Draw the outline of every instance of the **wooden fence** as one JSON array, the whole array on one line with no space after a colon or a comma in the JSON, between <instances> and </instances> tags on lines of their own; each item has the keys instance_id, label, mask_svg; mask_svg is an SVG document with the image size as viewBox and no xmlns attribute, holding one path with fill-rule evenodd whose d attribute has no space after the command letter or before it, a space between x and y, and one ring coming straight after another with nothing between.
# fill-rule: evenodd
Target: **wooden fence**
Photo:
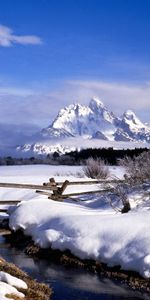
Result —
<instances>
[{"instance_id":1,"label":"wooden fence","mask_svg":"<svg viewBox=\"0 0 150 300\"><path fill-rule=\"evenodd\" d=\"M97 193L102 194L106 192L113 192L114 190L114 186L116 183L120 183L124 181L122 180L98 180L76 181L70 181L66 180L63 182L56 182L54 178L50 178L48 182L42 184L44 185L30 184L6 183L0 183L0 187L6 188L25 189L33 189L37 193L48 196L48 199L51 199L57 201L62 201L65 199L69 198L75 201L78 199L74 198L76 196L90 194ZM84 185L96 185L98 184L100 188L96 190L84 191L80 191L72 193L64 193L67 187L71 185L73 186ZM5 205L9 206L12 205L16 205L23 200L20 200L22 199L18 200L0 200L0 205ZM8 208L1 208L0 212L6 212Z\"/></svg>"}]
</instances>

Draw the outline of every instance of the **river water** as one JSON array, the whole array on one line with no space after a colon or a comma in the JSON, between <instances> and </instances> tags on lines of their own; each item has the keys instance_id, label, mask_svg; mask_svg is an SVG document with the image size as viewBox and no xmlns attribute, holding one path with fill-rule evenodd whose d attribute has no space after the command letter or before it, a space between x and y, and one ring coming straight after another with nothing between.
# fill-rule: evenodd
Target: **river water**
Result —
<instances>
[{"instance_id":1,"label":"river water","mask_svg":"<svg viewBox=\"0 0 150 300\"><path fill-rule=\"evenodd\" d=\"M59 266L59 265L50 263L43 259L35 259L31 258L23 253L22 251L12 247L5 239L3 236L0 236L0 256L8 261L13 263L25 271L31 276L36 279L49 285L53 290L53 294L52 299L55 300L110 300L141 299L150 299L149 296L143 295L137 292L134 292L124 285L119 283L118 281L108 279L99 277L98 275L87 272L84 270L73 269L66 267Z\"/></svg>"}]
</instances>

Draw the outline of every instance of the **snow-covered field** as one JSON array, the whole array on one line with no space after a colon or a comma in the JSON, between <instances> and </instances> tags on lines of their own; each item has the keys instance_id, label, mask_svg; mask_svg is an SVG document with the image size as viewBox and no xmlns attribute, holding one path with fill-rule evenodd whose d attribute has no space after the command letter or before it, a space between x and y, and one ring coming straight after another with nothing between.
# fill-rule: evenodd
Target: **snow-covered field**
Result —
<instances>
[{"instance_id":1,"label":"snow-covered field","mask_svg":"<svg viewBox=\"0 0 150 300\"><path fill-rule=\"evenodd\" d=\"M150 278L150 216L150 200L148 195L145 195L137 188L132 189L128 195L132 209L129 213L125 214L116 211L109 205L108 200L105 196L98 193L81 197L79 202L74 202L70 200L65 200L65 202L56 202L52 200L48 200L46 196L37 195L34 191L24 190L16 190L0 188L0 199L19 199L28 200L21 203L14 212L10 213L10 227L15 230L22 228L26 234L31 235L34 241L42 247L50 247L63 250L68 249L74 254L83 259L88 258L99 260L105 262L110 266L121 265L122 269L138 271L143 277ZM56 181L71 180L87 180L83 175L82 166L49 166L22 166L0 167L0 182L33 183L40 184L47 181L51 177L55 177ZM123 177L124 171L121 167L110 167L111 176ZM65 193L81 190L92 190L87 186L69 186ZM116 200L114 196L112 204L116 205ZM150 187L148 185L145 190L150 191ZM99 185L92 188L99 189Z\"/></svg>"}]
</instances>

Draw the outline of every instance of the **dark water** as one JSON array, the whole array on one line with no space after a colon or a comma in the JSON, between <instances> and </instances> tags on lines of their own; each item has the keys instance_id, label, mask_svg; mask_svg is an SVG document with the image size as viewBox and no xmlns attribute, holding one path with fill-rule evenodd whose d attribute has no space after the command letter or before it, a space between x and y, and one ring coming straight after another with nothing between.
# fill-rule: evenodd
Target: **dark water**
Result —
<instances>
[{"instance_id":1,"label":"dark water","mask_svg":"<svg viewBox=\"0 0 150 300\"><path fill-rule=\"evenodd\" d=\"M54 264L50 263L43 259L33 259L24 254L22 251L15 248L10 247L10 244L6 242L4 238L0 235L0 256L1 256L8 261L13 263L25 271L29 274L34 278L47 284L52 288L54 293L52 299L55 300L99 300L97 299L106 300L144 299L148 300L150 297L136 292L131 291L127 286L121 284L116 281L104 278L100 278L98 275L92 274L83 270L72 269Z\"/></svg>"}]
</instances>

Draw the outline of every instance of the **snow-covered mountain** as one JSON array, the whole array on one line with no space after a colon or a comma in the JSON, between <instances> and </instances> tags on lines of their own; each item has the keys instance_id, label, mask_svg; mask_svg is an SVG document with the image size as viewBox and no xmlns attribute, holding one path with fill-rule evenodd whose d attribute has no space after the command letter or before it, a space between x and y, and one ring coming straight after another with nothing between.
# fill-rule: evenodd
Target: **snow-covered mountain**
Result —
<instances>
[{"instance_id":1,"label":"snow-covered mountain","mask_svg":"<svg viewBox=\"0 0 150 300\"><path fill-rule=\"evenodd\" d=\"M127 141L141 141L150 142L150 128L144 124L136 117L135 113L130 110L126 111L120 119L116 116L104 106L103 102L97 98L93 98L90 102L88 107L80 104L72 104L65 108L61 109L57 116L53 122L49 127L43 129L40 134L43 137L49 138L68 137L81 136L85 138L97 138L106 140Z\"/></svg>"},{"instance_id":2,"label":"snow-covered mountain","mask_svg":"<svg viewBox=\"0 0 150 300\"><path fill-rule=\"evenodd\" d=\"M81 137L85 140L85 139L92 140L96 139L114 142L120 141L127 142L131 141L134 142L150 143L150 127L140 121L132 110L128 110L119 118L105 106L102 101L97 98L92 98L88 106L83 105L79 104L72 104L60 110L58 114L50 126L41 130L34 138L35 142L31 144L29 143L21 147L20 146L16 149L26 152L30 151L38 153L38 148L40 153L44 153L53 152L58 148L60 153L60 145L64 139L72 138L70 139ZM53 144L52 149L48 147L44 141ZM54 144L58 146L54 148ZM68 147L66 151L69 151Z\"/></svg>"},{"instance_id":3,"label":"snow-covered mountain","mask_svg":"<svg viewBox=\"0 0 150 300\"><path fill-rule=\"evenodd\" d=\"M116 129L116 124L118 123L118 119L113 113L109 111L99 99L94 98L90 101L89 106L85 106L80 104L72 104L65 108L61 109L56 118L50 126L42 130L41 133L42 136L48 138L53 138L73 136L82 136L85 138L93 138L98 136L102 139L111 139L112 136Z\"/></svg>"},{"instance_id":4,"label":"snow-covered mountain","mask_svg":"<svg viewBox=\"0 0 150 300\"><path fill-rule=\"evenodd\" d=\"M115 133L115 140L124 140L148 142L149 144L150 140L150 129L147 125L142 123L137 117L133 111L129 110L127 110L123 115L119 124L119 126L116 132Z\"/></svg>"}]
</instances>

